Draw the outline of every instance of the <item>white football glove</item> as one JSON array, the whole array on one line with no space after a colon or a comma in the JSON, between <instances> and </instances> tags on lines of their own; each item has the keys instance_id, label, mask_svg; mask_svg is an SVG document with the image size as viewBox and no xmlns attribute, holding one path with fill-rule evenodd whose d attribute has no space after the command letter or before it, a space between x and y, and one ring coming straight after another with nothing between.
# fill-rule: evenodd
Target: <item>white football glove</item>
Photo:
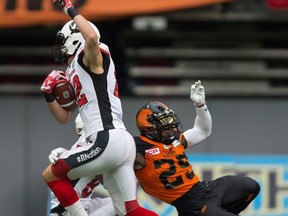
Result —
<instances>
[{"instance_id":1,"label":"white football glove","mask_svg":"<svg viewBox=\"0 0 288 216\"><path fill-rule=\"evenodd\" d=\"M201 81L199 80L193 85L191 85L191 89L190 96L191 100L194 102L195 106L199 107L200 106L205 104L206 103L205 98L205 90L203 86L201 85Z\"/></svg>"},{"instance_id":2,"label":"white football glove","mask_svg":"<svg viewBox=\"0 0 288 216\"><path fill-rule=\"evenodd\" d=\"M57 148L51 151L50 155L48 156L50 163L54 164L65 151L67 151L67 149L60 147L58 148Z\"/></svg>"}]
</instances>

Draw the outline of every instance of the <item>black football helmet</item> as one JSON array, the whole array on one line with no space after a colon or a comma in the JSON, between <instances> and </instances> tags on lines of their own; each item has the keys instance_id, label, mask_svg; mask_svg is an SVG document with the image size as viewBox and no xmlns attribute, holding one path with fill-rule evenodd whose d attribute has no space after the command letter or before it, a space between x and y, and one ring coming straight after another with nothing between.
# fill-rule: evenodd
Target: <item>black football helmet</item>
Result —
<instances>
[{"instance_id":1,"label":"black football helmet","mask_svg":"<svg viewBox=\"0 0 288 216\"><path fill-rule=\"evenodd\" d=\"M179 125L182 127L181 123L178 117L173 110L164 104L160 102L154 101L142 107L138 112L136 116L136 123L141 135L146 137L152 140L157 142L161 142L165 144L171 144L175 140L179 138ZM162 132L169 130L173 132L163 136ZM175 128L176 130L170 130Z\"/></svg>"}]
</instances>

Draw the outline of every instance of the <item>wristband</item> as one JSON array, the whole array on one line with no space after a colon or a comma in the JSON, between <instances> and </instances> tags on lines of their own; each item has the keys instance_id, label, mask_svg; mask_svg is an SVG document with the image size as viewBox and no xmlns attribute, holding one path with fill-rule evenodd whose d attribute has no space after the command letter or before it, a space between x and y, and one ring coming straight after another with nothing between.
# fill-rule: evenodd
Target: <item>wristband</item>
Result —
<instances>
[{"instance_id":1,"label":"wristband","mask_svg":"<svg viewBox=\"0 0 288 216\"><path fill-rule=\"evenodd\" d=\"M47 103L51 103L52 102L56 99L52 93L47 93L43 92L45 99Z\"/></svg>"},{"instance_id":2,"label":"wristband","mask_svg":"<svg viewBox=\"0 0 288 216\"><path fill-rule=\"evenodd\" d=\"M70 16L73 20L75 16L79 15L78 11L73 7L69 7L71 8L68 8L67 12L69 16Z\"/></svg>"},{"instance_id":3,"label":"wristband","mask_svg":"<svg viewBox=\"0 0 288 216\"><path fill-rule=\"evenodd\" d=\"M204 103L198 106L196 104L194 105L198 108L202 107L207 103Z\"/></svg>"}]
</instances>

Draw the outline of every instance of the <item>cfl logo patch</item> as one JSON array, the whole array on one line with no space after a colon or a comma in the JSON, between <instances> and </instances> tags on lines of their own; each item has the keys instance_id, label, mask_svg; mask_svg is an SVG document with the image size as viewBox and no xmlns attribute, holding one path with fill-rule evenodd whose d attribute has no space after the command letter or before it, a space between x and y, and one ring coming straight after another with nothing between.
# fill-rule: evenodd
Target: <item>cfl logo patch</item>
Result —
<instances>
[{"instance_id":1,"label":"cfl logo patch","mask_svg":"<svg viewBox=\"0 0 288 216\"><path fill-rule=\"evenodd\" d=\"M155 155L160 154L160 149L158 148L154 148L156 149L151 149L145 150L145 153L151 155Z\"/></svg>"}]
</instances>

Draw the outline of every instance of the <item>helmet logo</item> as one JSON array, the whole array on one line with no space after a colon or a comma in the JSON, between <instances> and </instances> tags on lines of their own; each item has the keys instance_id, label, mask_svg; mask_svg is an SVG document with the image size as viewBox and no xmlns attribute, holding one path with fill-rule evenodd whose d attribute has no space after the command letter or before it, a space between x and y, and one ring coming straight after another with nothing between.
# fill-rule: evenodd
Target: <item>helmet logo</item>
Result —
<instances>
[{"instance_id":1,"label":"helmet logo","mask_svg":"<svg viewBox=\"0 0 288 216\"><path fill-rule=\"evenodd\" d=\"M71 22L69 26L69 28L71 32L71 34L75 33L79 33L80 32L75 22Z\"/></svg>"}]
</instances>

